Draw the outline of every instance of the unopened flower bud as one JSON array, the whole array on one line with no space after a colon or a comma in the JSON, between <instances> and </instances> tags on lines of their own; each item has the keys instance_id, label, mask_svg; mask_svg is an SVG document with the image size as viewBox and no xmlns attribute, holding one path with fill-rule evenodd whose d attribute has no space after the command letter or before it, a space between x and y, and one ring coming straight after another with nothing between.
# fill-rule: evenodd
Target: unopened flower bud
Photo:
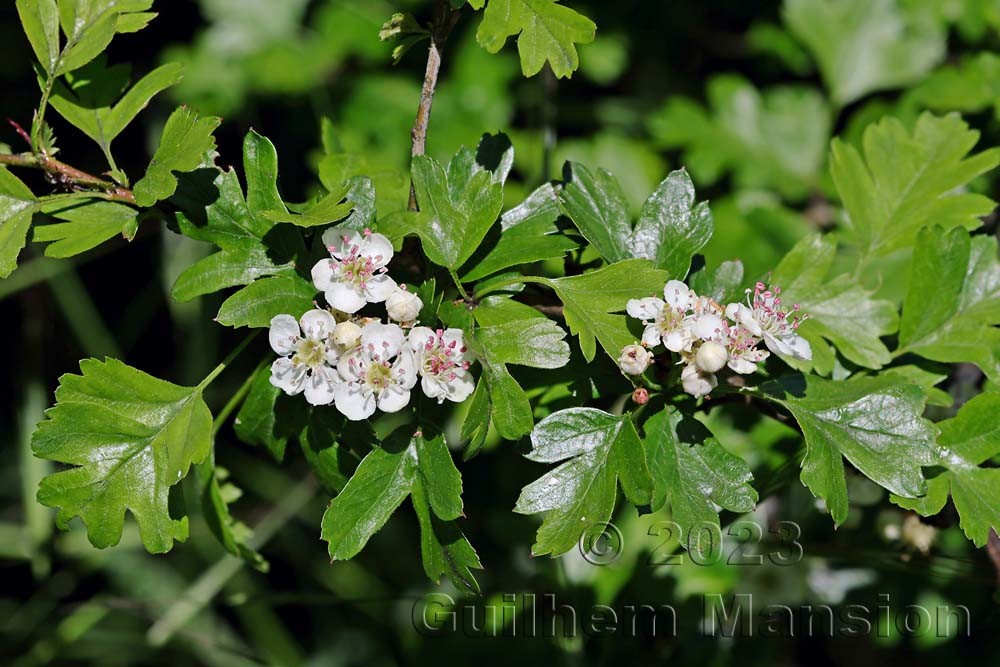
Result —
<instances>
[{"instance_id":1,"label":"unopened flower bud","mask_svg":"<svg viewBox=\"0 0 1000 667\"><path fill-rule=\"evenodd\" d=\"M722 369L726 364L728 360L728 352L724 346L714 341L705 341L699 348L695 357L695 363L700 370L707 373L715 373Z\"/></svg>"},{"instance_id":2,"label":"unopened flower bud","mask_svg":"<svg viewBox=\"0 0 1000 667\"><path fill-rule=\"evenodd\" d=\"M717 377L713 374L702 371L693 363L687 365L681 373L682 386L685 392L697 398L709 394L718 384Z\"/></svg>"},{"instance_id":3,"label":"unopened flower bud","mask_svg":"<svg viewBox=\"0 0 1000 667\"><path fill-rule=\"evenodd\" d=\"M633 391L632 395L632 399L636 404L641 405L646 404L649 400L649 391L644 387L638 387Z\"/></svg>"},{"instance_id":4,"label":"unopened flower bud","mask_svg":"<svg viewBox=\"0 0 1000 667\"><path fill-rule=\"evenodd\" d=\"M640 375L649 367L652 362L653 356L647 349L640 345L636 344L632 344L624 347L618 360L618 364L622 371L630 375Z\"/></svg>"},{"instance_id":5,"label":"unopened flower bud","mask_svg":"<svg viewBox=\"0 0 1000 667\"><path fill-rule=\"evenodd\" d=\"M388 297L385 302L387 313L390 319L400 322L411 322L415 321L423 305L422 300L415 294L404 289L396 288Z\"/></svg>"},{"instance_id":6,"label":"unopened flower bud","mask_svg":"<svg viewBox=\"0 0 1000 667\"><path fill-rule=\"evenodd\" d=\"M333 333L333 339L336 344L345 348L353 348L357 343L361 334L361 327L351 321L345 321L337 324Z\"/></svg>"}]
</instances>

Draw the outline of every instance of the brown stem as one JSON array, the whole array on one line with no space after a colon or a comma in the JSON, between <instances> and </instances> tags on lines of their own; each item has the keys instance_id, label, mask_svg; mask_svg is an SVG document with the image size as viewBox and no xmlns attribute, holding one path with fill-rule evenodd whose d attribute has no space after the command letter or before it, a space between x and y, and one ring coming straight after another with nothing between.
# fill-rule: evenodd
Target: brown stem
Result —
<instances>
[{"instance_id":1,"label":"brown stem","mask_svg":"<svg viewBox=\"0 0 1000 667\"><path fill-rule=\"evenodd\" d=\"M425 155L427 134L433 100L441 64L441 50L459 16L459 12L452 9L448 0L438 0L434 19L431 29L431 39L423 84L418 108L411 134L412 147L411 156ZM414 187L411 179L409 210L414 211L419 210Z\"/></svg>"},{"instance_id":2,"label":"brown stem","mask_svg":"<svg viewBox=\"0 0 1000 667\"><path fill-rule=\"evenodd\" d=\"M94 189L100 191L95 193L109 200L132 204L136 203L132 191L113 182L98 177L66 164L54 158L46 156L39 156L29 153L19 154L0 154L0 165L39 169L45 171L51 180L60 184L79 189Z\"/></svg>"}]
</instances>

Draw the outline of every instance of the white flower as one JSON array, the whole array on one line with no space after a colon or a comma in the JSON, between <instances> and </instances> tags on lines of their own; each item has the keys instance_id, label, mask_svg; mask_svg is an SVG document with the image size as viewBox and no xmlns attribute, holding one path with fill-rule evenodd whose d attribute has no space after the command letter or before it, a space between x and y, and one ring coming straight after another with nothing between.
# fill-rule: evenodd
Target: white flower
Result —
<instances>
[{"instance_id":1,"label":"white flower","mask_svg":"<svg viewBox=\"0 0 1000 667\"><path fill-rule=\"evenodd\" d=\"M362 328L358 346L340 358L337 368L344 381L335 387L336 407L349 419L357 421L370 417L375 411L376 407L385 412L396 412L406 406L410 398L410 391L416 382L417 376L413 356L409 348L404 346L405 338L402 329L394 324L369 323Z\"/></svg>"},{"instance_id":2,"label":"white flower","mask_svg":"<svg viewBox=\"0 0 1000 667\"><path fill-rule=\"evenodd\" d=\"M618 360L618 365L624 373L631 375L640 375L652 364L653 356L647 349L640 345L636 344L632 344L624 347Z\"/></svg>"},{"instance_id":3,"label":"white flower","mask_svg":"<svg viewBox=\"0 0 1000 667\"><path fill-rule=\"evenodd\" d=\"M789 310L781 306L780 288L767 289L762 282L757 282L751 298L748 288L748 305L733 303L726 306L726 316L744 327L754 336L762 337L766 345L772 352L797 359L808 360L812 359L810 343L795 332L803 319L796 314L800 307L796 304Z\"/></svg>"},{"instance_id":4,"label":"white flower","mask_svg":"<svg viewBox=\"0 0 1000 667\"><path fill-rule=\"evenodd\" d=\"M741 324L737 324L727 328L726 345L729 359L727 364L730 369L739 374L749 374L757 371L757 363L768 359L770 352L756 347L761 339L753 334L750 330Z\"/></svg>"},{"instance_id":5,"label":"white flower","mask_svg":"<svg viewBox=\"0 0 1000 667\"><path fill-rule=\"evenodd\" d=\"M391 244L385 236L366 229L363 234L351 229L334 227L324 232L322 239L333 258L320 260L312 269L312 278L316 288L323 291L330 306L345 313L355 313L367 303L383 302L396 287L395 283L386 273L386 266L394 253Z\"/></svg>"},{"instance_id":6,"label":"white flower","mask_svg":"<svg viewBox=\"0 0 1000 667\"><path fill-rule=\"evenodd\" d=\"M718 384L716 376L712 373L707 373L699 369L695 363L690 363L686 365L681 374L682 386L685 392L689 393L696 398L706 395L712 391Z\"/></svg>"},{"instance_id":7,"label":"white flower","mask_svg":"<svg viewBox=\"0 0 1000 667\"><path fill-rule=\"evenodd\" d=\"M269 339L272 348L280 357L272 364L270 382L290 395L295 395L304 391L306 399L312 405L327 405L333 401L336 386L340 383L340 378L333 366L337 363L339 351L330 339L336 323L328 311L310 310L297 322L292 316L284 314L276 316L270 322Z\"/></svg>"},{"instance_id":8,"label":"white flower","mask_svg":"<svg viewBox=\"0 0 1000 667\"><path fill-rule=\"evenodd\" d=\"M664 287L664 300L654 297L628 300L626 311L630 316L642 320L646 326L642 338L642 343L648 347L654 347L662 342L668 350L675 352L688 349L693 339L689 327L688 312L694 300L694 293L681 281L671 280Z\"/></svg>"},{"instance_id":9,"label":"white flower","mask_svg":"<svg viewBox=\"0 0 1000 667\"><path fill-rule=\"evenodd\" d=\"M402 323L407 323L415 321L423 306L422 300L415 294L406 290L404 285L403 287L398 287L390 293L385 302L388 317L392 320Z\"/></svg>"},{"instance_id":10,"label":"white flower","mask_svg":"<svg viewBox=\"0 0 1000 667\"><path fill-rule=\"evenodd\" d=\"M722 369L726 364L728 360L728 353L725 347L716 341L710 340L700 345L695 356L695 363L700 370L707 373L715 373Z\"/></svg>"},{"instance_id":11,"label":"white flower","mask_svg":"<svg viewBox=\"0 0 1000 667\"><path fill-rule=\"evenodd\" d=\"M440 404L446 399L456 402L464 401L474 390L474 381L468 369L472 358L464 341L463 333L461 329L433 330L427 327L416 327L411 330L407 342L415 357L416 365L421 377L421 387L428 397L437 399Z\"/></svg>"},{"instance_id":12,"label":"white flower","mask_svg":"<svg viewBox=\"0 0 1000 667\"><path fill-rule=\"evenodd\" d=\"M337 324L333 334L333 339L336 344L342 348L347 349L352 348L357 345L362 329L359 325L352 321L345 321Z\"/></svg>"}]
</instances>

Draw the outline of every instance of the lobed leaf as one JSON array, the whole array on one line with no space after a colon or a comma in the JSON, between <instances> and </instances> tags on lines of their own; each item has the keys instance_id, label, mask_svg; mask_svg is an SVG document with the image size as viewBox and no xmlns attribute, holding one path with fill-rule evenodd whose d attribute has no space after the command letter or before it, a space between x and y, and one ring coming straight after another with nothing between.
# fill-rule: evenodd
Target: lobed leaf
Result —
<instances>
[{"instance_id":1,"label":"lobed leaf","mask_svg":"<svg viewBox=\"0 0 1000 667\"><path fill-rule=\"evenodd\" d=\"M110 358L104 361L89 359L80 362L81 374L61 376L55 404L32 436L32 451L37 457L69 465L68 469L49 475L41 481L37 499L44 505L59 508L58 521L64 527L75 515L81 517L92 545L103 548L119 543L126 510L132 513L138 524L141 538L148 551L159 554L170 550L174 540L185 540L188 533L187 518L173 519L168 508L169 489L186 475L191 465L204 460L211 450L212 417L202 397L200 387L184 387L160 380Z\"/></svg>"}]
</instances>

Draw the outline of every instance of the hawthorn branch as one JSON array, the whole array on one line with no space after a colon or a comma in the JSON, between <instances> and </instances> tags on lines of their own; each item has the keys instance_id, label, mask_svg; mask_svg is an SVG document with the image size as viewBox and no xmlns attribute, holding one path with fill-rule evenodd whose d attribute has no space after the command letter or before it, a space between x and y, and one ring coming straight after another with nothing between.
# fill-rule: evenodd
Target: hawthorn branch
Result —
<instances>
[{"instance_id":1,"label":"hawthorn branch","mask_svg":"<svg viewBox=\"0 0 1000 667\"><path fill-rule=\"evenodd\" d=\"M50 181L78 190L92 190L97 195L109 200L122 202L135 205L135 198L132 191L113 182L93 175L78 169L49 156L26 153L18 154L0 154L0 165L38 169L45 172Z\"/></svg>"},{"instance_id":2,"label":"hawthorn branch","mask_svg":"<svg viewBox=\"0 0 1000 667\"><path fill-rule=\"evenodd\" d=\"M430 32L430 44L418 109L411 132L412 151L411 156L425 155L427 134L433 100L441 64L441 54L443 46L459 17L460 12L451 8L448 0L438 0ZM419 210L412 178L408 210L415 211Z\"/></svg>"}]
</instances>

